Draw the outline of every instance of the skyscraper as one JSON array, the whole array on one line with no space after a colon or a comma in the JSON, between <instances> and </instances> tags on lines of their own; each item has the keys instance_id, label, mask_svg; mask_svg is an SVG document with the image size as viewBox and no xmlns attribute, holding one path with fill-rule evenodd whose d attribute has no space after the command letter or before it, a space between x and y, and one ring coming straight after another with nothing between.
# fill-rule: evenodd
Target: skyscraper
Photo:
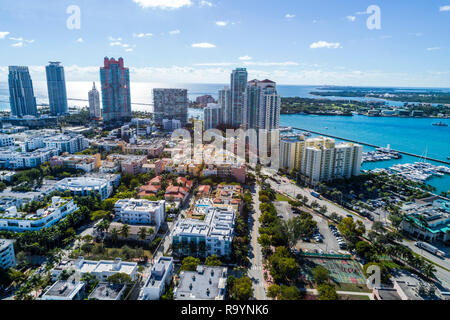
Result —
<instances>
[{"instance_id":1,"label":"skyscraper","mask_svg":"<svg viewBox=\"0 0 450 320\"><path fill-rule=\"evenodd\" d=\"M124 67L124 63L123 58L119 58L117 62L114 58L109 59L110 58L105 57L104 62L104 67L100 68L100 75L102 95L103 111L103 118L104 122L125 122L131 120L131 109L130 86L129 69Z\"/></svg>"},{"instance_id":2,"label":"skyscraper","mask_svg":"<svg viewBox=\"0 0 450 320\"><path fill-rule=\"evenodd\" d=\"M60 65L60 62L49 62L49 64L46 68L46 72L50 112L53 115L59 116L68 113L68 108L67 99L65 78L64 71L64 67Z\"/></svg>"},{"instance_id":3,"label":"skyscraper","mask_svg":"<svg viewBox=\"0 0 450 320\"><path fill-rule=\"evenodd\" d=\"M244 98L243 123L247 128L258 129L273 130L279 128L280 114L281 102L281 98L276 89L276 83L267 79L262 81L254 80L248 82Z\"/></svg>"},{"instance_id":4,"label":"skyscraper","mask_svg":"<svg viewBox=\"0 0 450 320\"><path fill-rule=\"evenodd\" d=\"M230 125L234 127L238 127L242 124L244 97L245 92L248 78L248 74L246 68L238 68L232 71L231 78L231 118Z\"/></svg>"},{"instance_id":5,"label":"skyscraper","mask_svg":"<svg viewBox=\"0 0 450 320\"><path fill-rule=\"evenodd\" d=\"M221 120L222 124L230 125L231 127L231 91L229 87L226 87L218 91L218 103L221 108Z\"/></svg>"},{"instance_id":6,"label":"skyscraper","mask_svg":"<svg viewBox=\"0 0 450 320\"><path fill-rule=\"evenodd\" d=\"M154 113L154 118L156 123L161 125L164 118L165 119L171 120L175 119L180 121L182 125L186 125L188 118L188 107L189 103L186 89L156 89L156 87L153 91Z\"/></svg>"},{"instance_id":7,"label":"skyscraper","mask_svg":"<svg viewBox=\"0 0 450 320\"><path fill-rule=\"evenodd\" d=\"M218 104L213 103L209 103L205 109L204 107L204 128L205 130L214 129L218 127L220 125L221 121L221 106Z\"/></svg>"},{"instance_id":8,"label":"skyscraper","mask_svg":"<svg viewBox=\"0 0 450 320\"><path fill-rule=\"evenodd\" d=\"M100 101L99 97L99 93L95 86L95 82L94 81L92 90L88 92L89 106L90 118L93 119L100 119L101 117Z\"/></svg>"},{"instance_id":9,"label":"skyscraper","mask_svg":"<svg viewBox=\"0 0 450 320\"><path fill-rule=\"evenodd\" d=\"M37 110L36 101L34 94L32 82L29 72L28 67L24 66L9 66L9 72L8 79L10 95L10 99L11 113L13 116L22 117L27 115L38 116Z\"/></svg>"}]
</instances>

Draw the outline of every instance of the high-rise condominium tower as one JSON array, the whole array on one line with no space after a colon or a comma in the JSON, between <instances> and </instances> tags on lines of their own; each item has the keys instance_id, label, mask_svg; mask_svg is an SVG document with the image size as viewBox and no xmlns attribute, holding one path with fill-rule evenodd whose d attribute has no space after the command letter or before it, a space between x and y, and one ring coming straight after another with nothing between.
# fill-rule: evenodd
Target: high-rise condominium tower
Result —
<instances>
[{"instance_id":1,"label":"high-rise condominium tower","mask_svg":"<svg viewBox=\"0 0 450 320\"><path fill-rule=\"evenodd\" d=\"M57 116L69 113L68 112L68 109L66 87L64 71L64 67L60 65L60 62L49 62L49 64L46 68L46 72L48 92L50 111L51 114Z\"/></svg>"},{"instance_id":2,"label":"high-rise condominium tower","mask_svg":"<svg viewBox=\"0 0 450 320\"><path fill-rule=\"evenodd\" d=\"M244 97L245 92L248 78L248 74L246 68L238 68L232 71L231 78L231 118L230 125L234 127L238 127L242 124Z\"/></svg>"},{"instance_id":3,"label":"high-rise condominium tower","mask_svg":"<svg viewBox=\"0 0 450 320\"><path fill-rule=\"evenodd\" d=\"M123 58L119 58L117 61L113 58L110 59L105 56L104 63L104 67L100 68L100 75L102 96L103 112L103 118L104 122L125 122L131 120L131 109L130 86L129 69L124 67L124 63Z\"/></svg>"},{"instance_id":4,"label":"high-rise condominium tower","mask_svg":"<svg viewBox=\"0 0 450 320\"><path fill-rule=\"evenodd\" d=\"M224 124L232 126L231 125L231 91L229 87L226 87L218 91L218 103L221 109L221 122Z\"/></svg>"},{"instance_id":5,"label":"high-rise condominium tower","mask_svg":"<svg viewBox=\"0 0 450 320\"><path fill-rule=\"evenodd\" d=\"M100 101L99 96L99 92L96 88L95 83L94 81L92 90L88 92L89 106L90 118L93 119L100 119L101 117Z\"/></svg>"},{"instance_id":6,"label":"high-rise condominium tower","mask_svg":"<svg viewBox=\"0 0 450 320\"><path fill-rule=\"evenodd\" d=\"M243 124L248 128L257 129L274 130L279 128L280 117L281 99L280 95L278 95L275 82L266 79L262 81L254 80L248 82L244 98Z\"/></svg>"},{"instance_id":7,"label":"high-rise condominium tower","mask_svg":"<svg viewBox=\"0 0 450 320\"><path fill-rule=\"evenodd\" d=\"M36 100L34 94L32 81L29 72L28 67L24 66L10 66L8 78L10 97L11 114L14 116L21 117L28 115L37 116L37 111Z\"/></svg>"},{"instance_id":8,"label":"high-rise condominium tower","mask_svg":"<svg viewBox=\"0 0 450 320\"><path fill-rule=\"evenodd\" d=\"M182 125L186 125L188 118L188 107L189 103L186 89L153 89L154 114L154 118L156 123L161 125L164 118L165 119L171 120L175 119L180 121Z\"/></svg>"}]
</instances>

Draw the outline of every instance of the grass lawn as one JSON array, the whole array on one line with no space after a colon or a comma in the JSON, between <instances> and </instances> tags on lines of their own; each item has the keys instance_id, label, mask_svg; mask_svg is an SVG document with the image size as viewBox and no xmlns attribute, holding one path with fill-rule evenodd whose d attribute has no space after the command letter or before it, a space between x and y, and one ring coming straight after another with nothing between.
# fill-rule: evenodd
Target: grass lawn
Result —
<instances>
[{"instance_id":1,"label":"grass lawn","mask_svg":"<svg viewBox=\"0 0 450 320\"><path fill-rule=\"evenodd\" d=\"M369 300L371 299L367 296L357 295L339 295L340 300Z\"/></svg>"},{"instance_id":2,"label":"grass lawn","mask_svg":"<svg viewBox=\"0 0 450 320\"><path fill-rule=\"evenodd\" d=\"M287 197L283 195L277 193L276 196L276 201L287 202L291 200Z\"/></svg>"},{"instance_id":3,"label":"grass lawn","mask_svg":"<svg viewBox=\"0 0 450 320\"><path fill-rule=\"evenodd\" d=\"M339 291L344 291L363 292L367 292L369 293L373 291L369 289L364 285L358 285L346 283L339 283L337 284L336 285L336 290Z\"/></svg>"}]
</instances>

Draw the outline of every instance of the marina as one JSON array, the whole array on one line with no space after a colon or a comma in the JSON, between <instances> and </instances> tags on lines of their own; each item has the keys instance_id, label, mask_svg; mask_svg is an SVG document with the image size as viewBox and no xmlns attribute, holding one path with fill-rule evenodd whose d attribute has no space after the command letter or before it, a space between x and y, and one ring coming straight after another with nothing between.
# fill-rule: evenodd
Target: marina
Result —
<instances>
[{"instance_id":1,"label":"marina","mask_svg":"<svg viewBox=\"0 0 450 320\"><path fill-rule=\"evenodd\" d=\"M364 152L362 158L363 162L373 162L386 161L396 159L401 159L402 155L399 153L393 150L392 151L389 144L386 148L382 147L374 149L376 150L374 151Z\"/></svg>"},{"instance_id":2,"label":"marina","mask_svg":"<svg viewBox=\"0 0 450 320\"><path fill-rule=\"evenodd\" d=\"M388 169L391 173L394 173L406 179L414 181L423 183L434 176L442 177L446 174L450 174L450 168L443 166L436 166L429 163L423 162L414 162L416 163L397 164Z\"/></svg>"}]
</instances>

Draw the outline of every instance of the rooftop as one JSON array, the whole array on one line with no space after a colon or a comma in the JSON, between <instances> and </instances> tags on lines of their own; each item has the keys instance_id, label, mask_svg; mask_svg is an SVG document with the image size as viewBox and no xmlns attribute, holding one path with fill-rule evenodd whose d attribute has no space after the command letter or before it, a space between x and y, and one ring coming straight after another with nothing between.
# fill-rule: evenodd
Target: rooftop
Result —
<instances>
[{"instance_id":1,"label":"rooftop","mask_svg":"<svg viewBox=\"0 0 450 320\"><path fill-rule=\"evenodd\" d=\"M82 290L84 286L84 282L70 281L64 281L60 280L55 283L43 296L43 298L46 297L72 298L81 290Z\"/></svg>"},{"instance_id":2,"label":"rooftop","mask_svg":"<svg viewBox=\"0 0 450 320\"><path fill-rule=\"evenodd\" d=\"M223 300L225 295L226 281L227 268L219 267L207 267L199 266L195 272L189 271L182 271L180 274L180 279L177 287L174 291L174 300Z\"/></svg>"},{"instance_id":3,"label":"rooftop","mask_svg":"<svg viewBox=\"0 0 450 320\"><path fill-rule=\"evenodd\" d=\"M98 300L119 300L121 295L125 289L126 284L99 283L92 293L89 296L89 300L93 299Z\"/></svg>"}]
</instances>

